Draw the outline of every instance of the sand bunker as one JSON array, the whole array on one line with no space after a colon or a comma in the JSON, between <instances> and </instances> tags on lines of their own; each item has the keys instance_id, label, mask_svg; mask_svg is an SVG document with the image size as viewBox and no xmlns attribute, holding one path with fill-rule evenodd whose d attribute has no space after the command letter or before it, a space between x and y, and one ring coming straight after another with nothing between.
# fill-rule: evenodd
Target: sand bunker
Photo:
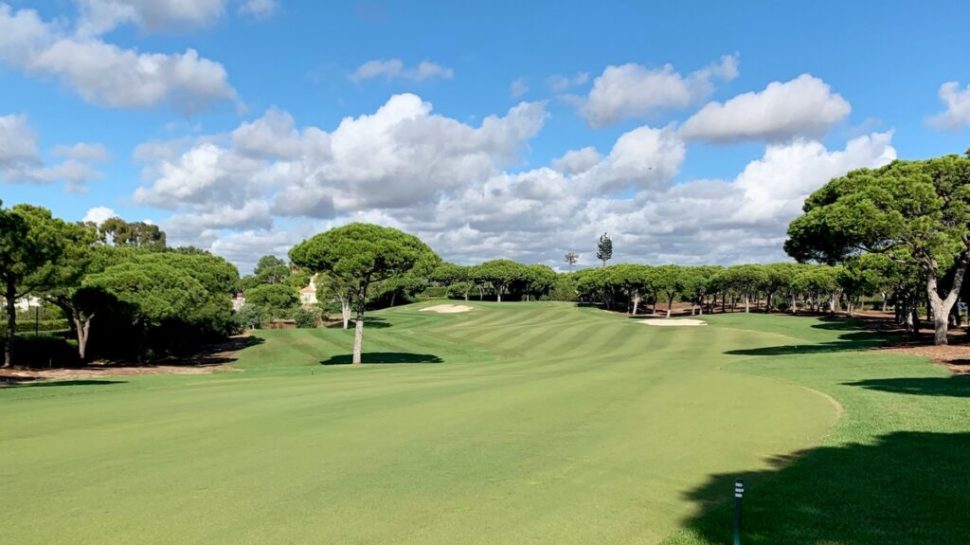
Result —
<instances>
[{"instance_id":1,"label":"sand bunker","mask_svg":"<svg viewBox=\"0 0 970 545\"><path fill-rule=\"evenodd\" d=\"M443 304L431 306L420 309L422 311L427 311L446 314L468 312L473 310L473 307L465 305Z\"/></svg>"},{"instance_id":2,"label":"sand bunker","mask_svg":"<svg viewBox=\"0 0 970 545\"><path fill-rule=\"evenodd\" d=\"M708 324L702 320L692 319L665 319L645 319L639 322L651 326L678 327L676 326L704 326Z\"/></svg>"}]
</instances>

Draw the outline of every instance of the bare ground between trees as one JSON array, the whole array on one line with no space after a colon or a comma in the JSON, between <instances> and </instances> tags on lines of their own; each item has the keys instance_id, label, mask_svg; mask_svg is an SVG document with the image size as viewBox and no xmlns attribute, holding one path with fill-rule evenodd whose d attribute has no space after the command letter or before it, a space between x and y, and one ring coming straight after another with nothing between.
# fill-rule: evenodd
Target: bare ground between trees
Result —
<instances>
[{"instance_id":1,"label":"bare ground between trees","mask_svg":"<svg viewBox=\"0 0 970 545\"><path fill-rule=\"evenodd\" d=\"M235 335L223 342L212 344L196 354L188 356L167 358L146 364L134 364L130 362L97 361L80 368L31 369L21 368L0 369L0 386L49 380L67 380L119 376L167 374L179 374L192 375L239 371L229 365L236 360L239 351L260 341L248 333Z\"/></svg>"},{"instance_id":2,"label":"bare ground between trees","mask_svg":"<svg viewBox=\"0 0 970 545\"><path fill-rule=\"evenodd\" d=\"M929 323L924 321L921 333L917 336L908 333L895 321L892 312L870 311L855 312L853 318L859 321L865 329L892 334L888 344L874 349L892 353L925 357L956 374L970 374L970 338L965 327L949 327L948 345L933 345L934 335Z\"/></svg>"}]
</instances>

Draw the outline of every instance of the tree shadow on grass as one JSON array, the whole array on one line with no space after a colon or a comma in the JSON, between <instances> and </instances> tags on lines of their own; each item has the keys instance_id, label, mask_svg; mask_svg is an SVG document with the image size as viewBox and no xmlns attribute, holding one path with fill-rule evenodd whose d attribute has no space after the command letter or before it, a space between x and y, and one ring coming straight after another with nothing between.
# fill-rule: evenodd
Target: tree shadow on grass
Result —
<instances>
[{"instance_id":1,"label":"tree shadow on grass","mask_svg":"<svg viewBox=\"0 0 970 545\"><path fill-rule=\"evenodd\" d=\"M370 352L362 354L362 363L367 364L400 364L405 363L436 364L445 362L439 357L432 354L423 354L388 352ZM337 355L321 362L321 364L326 366L333 365L344 365L352 363L352 354L345 354L343 355Z\"/></svg>"},{"instance_id":2,"label":"tree shadow on grass","mask_svg":"<svg viewBox=\"0 0 970 545\"><path fill-rule=\"evenodd\" d=\"M771 460L774 469L746 473L713 475L701 486L685 494L686 499L696 504L701 512L685 522L686 531L671 536L664 544L721 544L730 542L732 527L733 483L737 477L745 480L742 542L746 544L782 545L793 544L861 545L865 544L950 545L965 544L970 533L970 519L965 512L970 500L970 473L966 467L966 453L970 451L970 433L896 432L878 437L874 444L816 448Z\"/></svg>"},{"instance_id":3,"label":"tree shadow on grass","mask_svg":"<svg viewBox=\"0 0 970 545\"><path fill-rule=\"evenodd\" d=\"M30 377L13 378L4 378L2 382L2 386L11 386L31 388L72 386L91 386L120 384L124 384L128 381L110 380L80 379L76 380L47 380Z\"/></svg>"},{"instance_id":4,"label":"tree shadow on grass","mask_svg":"<svg viewBox=\"0 0 970 545\"><path fill-rule=\"evenodd\" d=\"M859 331L864 325L861 321L855 318L827 317L817 318L821 322L810 326L815 329L843 331Z\"/></svg>"},{"instance_id":5,"label":"tree shadow on grass","mask_svg":"<svg viewBox=\"0 0 970 545\"><path fill-rule=\"evenodd\" d=\"M365 317L364 322L365 329L381 329L393 327L393 324L389 322L384 318L380 317ZM335 329L339 329L343 327L343 322L339 320L325 326L328 328ZM348 330L353 330L355 326L355 320L352 318L349 323Z\"/></svg>"},{"instance_id":6,"label":"tree shadow on grass","mask_svg":"<svg viewBox=\"0 0 970 545\"><path fill-rule=\"evenodd\" d=\"M829 353L864 350L879 347L885 343L881 340L874 340L870 341L840 341L809 344L785 345L759 348L730 350L724 354L734 355L757 356L772 356Z\"/></svg>"},{"instance_id":7,"label":"tree shadow on grass","mask_svg":"<svg viewBox=\"0 0 970 545\"><path fill-rule=\"evenodd\" d=\"M732 355L761 356L771 356L828 353L865 350L883 346L890 340L887 336L878 332L860 331L857 330L840 335L836 341L817 342L807 341L803 344L793 344L759 348L728 350L724 353Z\"/></svg>"},{"instance_id":8,"label":"tree shadow on grass","mask_svg":"<svg viewBox=\"0 0 970 545\"><path fill-rule=\"evenodd\" d=\"M364 322L364 326L366 330L367 328L374 329L380 329L393 327L393 324L387 321L387 319L380 317L365 317Z\"/></svg>"},{"instance_id":9,"label":"tree shadow on grass","mask_svg":"<svg viewBox=\"0 0 970 545\"><path fill-rule=\"evenodd\" d=\"M857 386L867 389L895 393L917 395L952 397L970 397L970 375L955 375L947 377L892 378L863 380L856 382L845 383L846 385Z\"/></svg>"}]
</instances>

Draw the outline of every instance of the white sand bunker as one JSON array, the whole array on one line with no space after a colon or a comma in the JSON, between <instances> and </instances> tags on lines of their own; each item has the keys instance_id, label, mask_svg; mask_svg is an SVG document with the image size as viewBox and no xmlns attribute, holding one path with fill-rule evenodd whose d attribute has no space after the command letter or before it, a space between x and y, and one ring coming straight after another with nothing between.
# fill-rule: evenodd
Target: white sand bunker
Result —
<instances>
[{"instance_id":1,"label":"white sand bunker","mask_svg":"<svg viewBox=\"0 0 970 545\"><path fill-rule=\"evenodd\" d=\"M708 324L702 320L694 319L668 319L663 318L659 319L646 319L639 321L641 323L652 326L674 327L683 326L704 326Z\"/></svg>"},{"instance_id":2,"label":"white sand bunker","mask_svg":"<svg viewBox=\"0 0 970 545\"><path fill-rule=\"evenodd\" d=\"M465 305L443 304L423 308L419 310L445 314L460 313L472 311L473 307Z\"/></svg>"}]
</instances>

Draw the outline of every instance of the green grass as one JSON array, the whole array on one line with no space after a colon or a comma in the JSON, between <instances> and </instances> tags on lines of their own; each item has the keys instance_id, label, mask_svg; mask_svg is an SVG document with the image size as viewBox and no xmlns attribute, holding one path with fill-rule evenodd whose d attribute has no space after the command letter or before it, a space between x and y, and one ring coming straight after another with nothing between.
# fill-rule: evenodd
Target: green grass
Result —
<instances>
[{"instance_id":1,"label":"green grass","mask_svg":"<svg viewBox=\"0 0 970 545\"><path fill-rule=\"evenodd\" d=\"M593 309L553 303L476 304L472 314L436 315L409 306L374 314L365 338L365 352L374 365L345 366L353 332L337 330L260 331L261 343L242 351L237 371L205 376L150 376L32 385L0 390L0 530L4 543L161 543L170 544L395 543L432 544L728 543L730 538L730 497L736 475L747 479L745 543L964 544L970 528L965 512L970 496L970 382L915 358L862 350L879 340L844 323L782 316L709 316L710 327L657 329Z\"/></svg>"}]
</instances>

